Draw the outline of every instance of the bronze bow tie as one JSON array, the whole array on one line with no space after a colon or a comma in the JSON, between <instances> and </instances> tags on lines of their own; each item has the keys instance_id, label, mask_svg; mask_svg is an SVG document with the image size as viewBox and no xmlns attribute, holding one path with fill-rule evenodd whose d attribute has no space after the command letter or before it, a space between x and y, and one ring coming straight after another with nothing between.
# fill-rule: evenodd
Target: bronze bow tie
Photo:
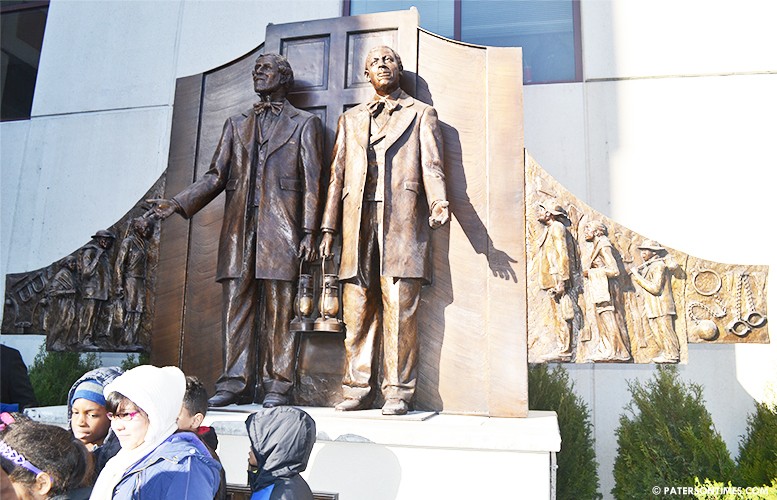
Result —
<instances>
[{"instance_id":1,"label":"bronze bow tie","mask_svg":"<svg viewBox=\"0 0 777 500\"><path fill-rule=\"evenodd\" d=\"M254 110L257 115L258 115L267 110L271 111L274 115L279 115L281 111L283 106L283 102L276 102L260 101L253 104Z\"/></svg>"},{"instance_id":2,"label":"bronze bow tie","mask_svg":"<svg viewBox=\"0 0 777 500\"><path fill-rule=\"evenodd\" d=\"M394 110L397 107L398 103L385 97L376 98L366 104L368 109L373 116L377 116L381 113L384 108L391 114Z\"/></svg>"}]
</instances>

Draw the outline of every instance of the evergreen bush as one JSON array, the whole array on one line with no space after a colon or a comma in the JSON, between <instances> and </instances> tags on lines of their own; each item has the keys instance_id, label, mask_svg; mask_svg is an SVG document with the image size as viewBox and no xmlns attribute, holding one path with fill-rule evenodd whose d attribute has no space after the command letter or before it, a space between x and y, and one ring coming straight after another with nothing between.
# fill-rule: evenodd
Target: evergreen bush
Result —
<instances>
[{"instance_id":1,"label":"evergreen bush","mask_svg":"<svg viewBox=\"0 0 777 500\"><path fill-rule=\"evenodd\" d=\"M748 415L747 433L740 442L737 472L737 480L739 485L746 486L769 485L771 481L777 479L777 410L764 403L757 403L755 413Z\"/></svg>"},{"instance_id":2,"label":"evergreen bush","mask_svg":"<svg viewBox=\"0 0 777 500\"><path fill-rule=\"evenodd\" d=\"M123 372L125 372L137 366L141 365L150 364L150 355L144 352L139 354L130 354L121 362L120 367Z\"/></svg>"},{"instance_id":3,"label":"evergreen bush","mask_svg":"<svg viewBox=\"0 0 777 500\"><path fill-rule=\"evenodd\" d=\"M570 381L568 372L560 364L550 371L546 364L530 365L528 376L529 398L529 408L536 410L554 410L558 416L558 423L562 441L561 450L557 455L557 484L556 499L561 500L599 499L603 497L599 492L599 481L589 407L574 391L574 383Z\"/></svg>"},{"instance_id":4,"label":"evergreen bush","mask_svg":"<svg viewBox=\"0 0 777 500\"><path fill-rule=\"evenodd\" d=\"M734 473L734 463L704 404L701 385L681 382L675 365L659 366L653 378L643 385L636 381L628 382L632 399L625 409L628 413L620 416L617 434L618 450L614 466L615 487L611 491L615 499L625 499L661 497L661 493L654 495L653 487L693 487L695 478L712 478L730 480Z\"/></svg>"},{"instance_id":5,"label":"evergreen bush","mask_svg":"<svg viewBox=\"0 0 777 500\"><path fill-rule=\"evenodd\" d=\"M67 395L73 383L85 373L100 366L96 353L90 353L83 355L73 352L61 352L49 353L45 350L45 346L41 346L39 352L36 356L29 371L29 377L38 401L41 406L67 405Z\"/></svg>"}]
</instances>

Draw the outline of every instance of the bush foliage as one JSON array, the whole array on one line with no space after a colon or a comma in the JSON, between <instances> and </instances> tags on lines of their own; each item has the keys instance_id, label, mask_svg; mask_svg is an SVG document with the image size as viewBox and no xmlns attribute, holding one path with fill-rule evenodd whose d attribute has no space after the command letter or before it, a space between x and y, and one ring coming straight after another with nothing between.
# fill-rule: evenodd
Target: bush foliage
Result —
<instances>
[{"instance_id":1,"label":"bush foliage","mask_svg":"<svg viewBox=\"0 0 777 500\"><path fill-rule=\"evenodd\" d=\"M29 370L29 377L39 404L43 406L67 405L67 395L73 383L85 373L100 366L96 353L81 354L72 352L64 352L48 353L42 345Z\"/></svg>"},{"instance_id":2,"label":"bush foliage","mask_svg":"<svg viewBox=\"0 0 777 500\"><path fill-rule=\"evenodd\" d=\"M757 403L755 413L748 415L747 433L740 442L737 475L737 479L740 485L754 486L759 485L769 485L771 481L777 479L777 409L771 408L766 403Z\"/></svg>"},{"instance_id":3,"label":"bush foliage","mask_svg":"<svg viewBox=\"0 0 777 500\"><path fill-rule=\"evenodd\" d=\"M150 355L146 352L138 354L129 354L126 359L121 362L120 366L121 370L125 372L137 366L141 365L150 364Z\"/></svg>"},{"instance_id":4,"label":"bush foliage","mask_svg":"<svg viewBox=\"0 0 777 500\"><path fill-rule=\"evenodd\" d=\"M680 381L677 369L674 365L659 367L653 378L643 385L637 381L629 382L632 399L625 409L628 414L621 415L617 432L618 452L615 460L614 471L615 486L611 491L616 499L649 498L654 486L693 486L695 478L732 478L734 473L734 463L704 404L701 385Z\"/></svg>"},{"instance_id":5,"label":"bush foliage","mask_svg":"<svg viewBox=\"0 0 777 500\"><path fill-rule=\"evenodd\" d=\"M557 485L556 498L560 500L598 499L603 497L599 492L599 481L589 407L574 391L574 384L570 381L568 372L560 364L550 371L546 364L530 365L528 374L529 396L529 408L535 410L552 410L556 412L562 441L561 451L557 455Z\"/></svg>"}]
</instances>

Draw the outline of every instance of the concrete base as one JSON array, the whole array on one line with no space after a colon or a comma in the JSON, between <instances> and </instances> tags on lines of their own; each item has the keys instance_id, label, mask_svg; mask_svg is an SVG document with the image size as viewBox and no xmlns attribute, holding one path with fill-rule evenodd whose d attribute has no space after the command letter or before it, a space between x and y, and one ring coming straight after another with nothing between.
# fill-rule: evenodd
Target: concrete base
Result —
<instances>
[{"instance_id":1,"label":"concrete base","mask_svg":"<svg viewBox=\"0 0 777 500\"><path fill-rule=\"evenodd\" d=\"M496 418L415 412L399 417L383 417L378 410L337 412L331 408L302 407L317 421L317 440L307 470L302 474L314 491L338 494L340 500L374 500L434 498L555 498L555 453L560 450L560 436L555 412L530 411L528 418ZM205 423L214 427L219 437L219 454L226 469L228 484L245 484L249 443L243 423L248 414L258 406L232 406L219 410L210 410Z\"/></svg>"},{"instance_id":2,"label":"concrete base","mask_svg":"<svg viewBox=\"0 0 777 500\"><path fill-rule=\"evenodd\" d=\"M384 417L376 410L342 413L330 408L303 407L317 422L317 439L307 470L302 474L314 491L336 494L340 500L382 500L432 498L555 498L555 453L560 450L561 441L555 411L530 411L528 418L497 418L417 412L398 417ZM214 427L219 438L219 455L225 468L228 483L246 485L249 442L244 423L249 414L260 407L255 405L232 406L209 410L204 423ZM65 406L26 410L32 418L57 425L66 425Z\"/></svg>"}]
</instances>

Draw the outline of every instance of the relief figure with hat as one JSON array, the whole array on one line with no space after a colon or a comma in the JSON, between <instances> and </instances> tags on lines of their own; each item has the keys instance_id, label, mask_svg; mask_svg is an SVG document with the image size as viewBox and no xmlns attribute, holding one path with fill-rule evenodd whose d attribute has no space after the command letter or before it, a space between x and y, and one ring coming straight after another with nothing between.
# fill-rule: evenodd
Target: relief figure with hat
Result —
<instances>
[{"instance_id":1,"label":"relief figure with hat","mask_svg":"<svg viewBox=\"0 0 777 500\"><path fill-rule=\"evenodd\" d=\"M660 352L652 361L656 363L677 363L680 358L680 349L678 337L674 328L674 321L677 314L671 285L672 273L679 265L668 255L667 250L655 241L646 239L638 248L644 264L630 269L631 276L634 283L643 291L644 307L652 335L660 348Z\"/></svg>"},{"instance_id":2,"label":"relief figure with hat","mask_svg":"<svg viewBox=\"0 0 777 500\"><path fill-rule=\"evenodd\" d=\"M539 239L539 286L547 294L555 325L557 351L544 355L544 361L571 361L573 352L572 344L575 327L575 319L579 314L577 300L578 291L573 282L577 260L575 240L567 228L570 223L566 210L554 200L547 200L539 205L538 220L545 228Z\"/></svg>"},{"instance_id":3,"label":"relief figure with hat","mask_svg":"<svg viewBox=\"0 0 777 500\"><path fill-rule=\"evenodd\" d=\"M78 338L79 342L86 347L93 346L97 318L104 303L108 301L112 272L109 255L109 251L115 240L115 235L107 230L99 230L92 237L93 241L82 247L79 256L79 267L82 299L79 320L79 331Z\"/></svg>"}]
</instances>

